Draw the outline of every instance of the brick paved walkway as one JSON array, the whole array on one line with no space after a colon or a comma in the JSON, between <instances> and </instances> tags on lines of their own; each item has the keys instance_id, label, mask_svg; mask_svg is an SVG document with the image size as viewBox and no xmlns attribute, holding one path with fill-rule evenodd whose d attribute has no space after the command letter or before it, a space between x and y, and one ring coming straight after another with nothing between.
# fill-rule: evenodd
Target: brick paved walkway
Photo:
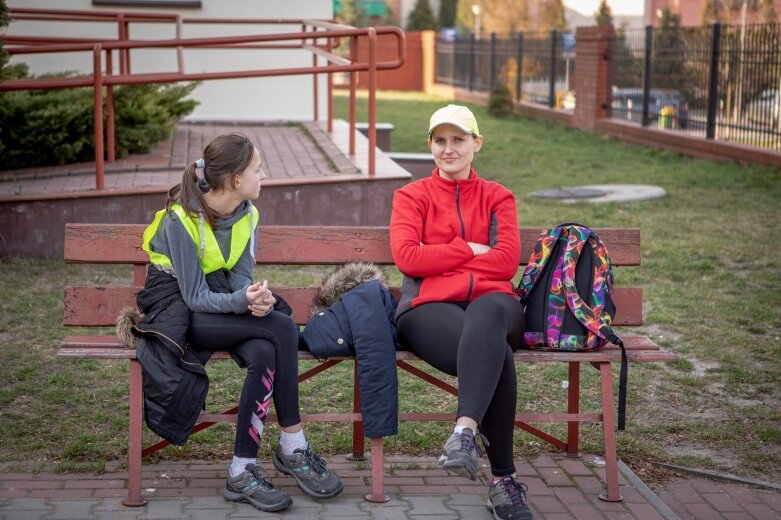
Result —
<instances>
[{"instance_id":1,"label":"brick paved walkway","mask_svg":"<svg viewBox=\"0 0 781 520\"><path fill-rule=\"evenodd\" d=\"M0 472L0 519L46 519L236 519L243 518L412 520L417 519L487 519L491 517L485 508L486 488L484 484L448 475L434 466L432 458L408 457L388 457L386 468L386 492L392 500L384 504L372 504L362 499L369 490L370 470L365 463L352 462L342 455L330 459L329 466L337 471L345 483L345 491L336 499L319 501L302 494L292 483L291 479L272 472L276 484L294 497L294 505L282 514L261 513L247 505L226 503L220 496L226 473L224 464L176 462L145 466L142 484L147 505L137 508L126 508L119 503L126 494L126 472L114 471L99 475L19 472ZM596 497L603 490L604 468L584 461L595 457L576 459L543 455L530 462L518 462L517 467L520 477L529 487L528 498L537 520L570 520L609 519L645 520L672 519L693 520L768 520L781 518L781 492L723 483L694 477L671 480L660 488L657 496L623 464L619 487L625 501L618 503L605 503Z\"/></svg>"}]
</instances>

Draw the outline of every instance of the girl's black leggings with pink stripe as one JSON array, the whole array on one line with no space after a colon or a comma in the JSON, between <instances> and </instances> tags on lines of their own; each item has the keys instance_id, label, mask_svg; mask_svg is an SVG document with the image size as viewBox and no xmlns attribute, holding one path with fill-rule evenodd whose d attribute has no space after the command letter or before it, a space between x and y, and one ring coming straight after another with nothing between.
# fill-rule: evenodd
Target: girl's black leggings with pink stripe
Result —
<instances>
[{"instance_id":1,"label":"girl's black leggings with pink stripe","mask_svg":"<svg viewBox=\"0 0 781 520\"><path fill-rule=\"evenodd\" d=\"M486 448L493 475L504 476L515 473L512 442L517 386L513 350L521 345L524 328L524 314L520 303L509 294L491 293L482 296L469 303L437 302L423 304L404 313L397 319L397 333L400 344L439 370L458 377L458 404L457 417L470 417L479 424L479 429L489 442Z\"/></svg>"},{"instance_id":2,"label":"girl's black leggings with pink stripe","mask_svg":"<svg viewBox=\"0 0 781 520\"><path fill-rule=\"evenodd\" d=\"M250 458L257 456L260 438L272 397L280 426L291 426L300 423L298 387L298 330L290 318L282 313L273 310L269 315L261 318L247 313L239 315L192 312L187 342L194 352L205 351L227 350L241 364L247 367L247 373L239 401L234 456Z\"/></svg>"}]
</instances>

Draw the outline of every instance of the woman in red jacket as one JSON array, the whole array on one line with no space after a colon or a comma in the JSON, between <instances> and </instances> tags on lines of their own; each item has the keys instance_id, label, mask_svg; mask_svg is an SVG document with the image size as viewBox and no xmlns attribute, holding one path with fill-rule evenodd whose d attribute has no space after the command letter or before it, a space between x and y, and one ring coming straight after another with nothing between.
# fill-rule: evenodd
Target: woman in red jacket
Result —
<instances>
[{"instance_id":1,"label":"woman in red jacket","mask_svg":"<svg viewBox=\"0 0 781 520\"><path fill-rule=\"evenodd\" d=\"M404 275L401 299L396 313L398 338L402 345L441 371L458 377L459 397L454 431L444 446L438 465L476 479L479 452L476 440L478 429L484 438L493 478L489 491L488 506L496 519L532 519L525 495L527 487L516 478L512 442L516 404L516 377L512 351L520 346L524 327L524 314L511 282L520 260L520 242L514 194L497 183L480 178L471 167L472 160L483 144L474 115L466 106L449 105L433 113L430 122L428 143L436 164L431 176L407 185L395 192L390 227L391 248L395 263Z\"/></svg>"}]
</instances>

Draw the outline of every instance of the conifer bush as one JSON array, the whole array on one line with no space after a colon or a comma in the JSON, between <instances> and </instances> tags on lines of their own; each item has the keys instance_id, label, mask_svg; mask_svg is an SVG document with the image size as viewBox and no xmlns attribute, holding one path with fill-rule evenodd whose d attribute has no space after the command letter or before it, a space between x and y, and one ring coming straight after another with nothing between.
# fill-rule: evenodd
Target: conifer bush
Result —
<instances>
[{"instance_id":1,"label":"conifer bush","mask_svg":"<svg viewBox=\"0 0 781 520\"><path fill-rule=\"evenodd\" d=\"M94 160L93 93L90 87L41 91L17 91L0 94L0 155L3 159L0 169L12 169L90 161ZM146 153L160 141L169 137L177 120L190 113L198 105L196 100L185 99L198 84L190 84L120 86L115 88L115 116L116 156L120 158L132 153Z\"/></svg>"},{"instance_id":2,"label":"conifer bush","mask_svg":"<svg viewBox=\"0 0 781 520\"><path fill-rule=\"evenodd\" d=\"M495 116L499 117L513 113L513 103L512 94L506 84L501 81L495 81L489 97L488 108L488 112Z\"/></svg>"}]
</instances>

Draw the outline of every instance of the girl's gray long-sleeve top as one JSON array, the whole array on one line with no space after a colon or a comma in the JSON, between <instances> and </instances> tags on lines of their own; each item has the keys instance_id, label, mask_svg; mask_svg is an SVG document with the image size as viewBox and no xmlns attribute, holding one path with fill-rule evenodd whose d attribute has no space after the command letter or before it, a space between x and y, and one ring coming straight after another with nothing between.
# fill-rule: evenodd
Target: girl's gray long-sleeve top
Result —
<instances>
[{"instance_id":1,"label":"girl's gray long-sleeve top","mask_svg":"<svg viewBox=\"0 0 781 520\"><path fill-rule=\"evenodd\" d=\"M171 212L165 216L150 244L152 250L169 257L174 269L165 268L177 279L182 296L189 309L196 312L224 313L229 312L239 314L247 312L249 303L246 294L247 287L253 283L254 253L254 240L250 240L239 259L232 269L226 272L226 276L232 291L231 293L216 293L210 291L198 258L199 249L175 213ZM230 257L232 227L250 211L251 201L244 201L230 216L219 219L215 222L214 234L224 258ZM209 226L204 220L203 225Z\"/></svg>"}]
</instances>

